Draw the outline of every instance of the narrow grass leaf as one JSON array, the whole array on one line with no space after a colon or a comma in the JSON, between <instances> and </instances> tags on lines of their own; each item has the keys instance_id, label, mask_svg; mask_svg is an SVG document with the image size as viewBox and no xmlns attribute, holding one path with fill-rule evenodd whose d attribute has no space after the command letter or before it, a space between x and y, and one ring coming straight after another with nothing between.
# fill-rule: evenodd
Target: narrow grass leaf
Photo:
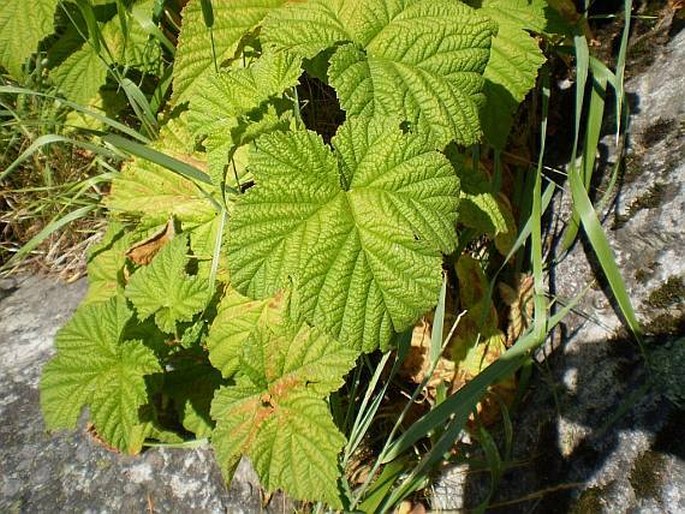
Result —
<instances>
[{"instance_id":1,"label":"narrow grass leaf","mask_svg":"<svg viewBox=\"0 0 685 514\"><path fill-rule=\"evenodd\" d=\"M75 210L60 218L55 219L34 236L15 253L4 265L0 267L0 272L11 270L13 266L25 256L35 249L49 237L66 225L76 220L83 218L98 207L97 205L88 205Z\"/></svg>"},{"instance_id":2,"label":"narrow grass leaf","mask_svg":"<svg viewBox=\"0 0 685 514\"><path fill-rule=\"evenodd\" d=\"M622 109L625 103L624 101L625 97L624 82L625 70L630 29L631 22L632 0L625 0L624 5L624 28L622 33L621 42L617 59L616 78L616 95L615 99L616 103L616 138L618 144L618 139L621 129L622 113Z\"/></svg>"},{"instance_id":3,"label":"narrow grass leaf","mask_svg":"<svg viewBox=\"0 0 685 514\"><path fill-rule=\"evenodd\" d=\"M585 88L589 74L589 64L590 58L588 45L585 36L581 34L574 35L574 44L576 60L575 110L574 117L574 139L570 159L569 170L573 171L577 166L577 153L580 133L580 129L585 93ZM563 233L561 247L566 250L570 248L576 239L579 224L578 215L574 205L568 227Z\"/></svg>"},{"instance_id":4,"label":"narrow grass leaf","mask_svg":"<svg viewBox=\"0 0 685 514\"><path fill-rule=\"evenodd\" d=\"M546 331L546 311L542 262L542 171L546 142L547 126L550 90L550 78L547 68L543 68L542 77L542 113L540 146L533 193L533 203L531 217L532 226L531 237L532 249L531 254L534 282L534 332L537 338L543 338Z\"/></svg>"},{"instance_id":5,"label":"narrow grass leaf","mask_svg":"<svg viewBox=\"0 0 685 514\"><path fill-rule=\"evenodd\" d=\"M0 94L4 93L8 94L27 95L49 98L83 114L91 117L96 120L101 122L143 143L148 143L150 140L135 130L129 127L124 124L91 110L76 103L59 97L53 94L39 92L24 88L12 86L0 86Z\"/></svg>"},{"instance_id":6,"label":"narrow grass leaf","mask_svg":"<svg viewBox=\"0 0 685 514\"><path fill-rule=\"evenodd\" d=\"M641 329L635 313L623 279L619 270L612 250L596 213L586 191L578 170L573 169L569 176L572 197L586 234L598 259L616 301L631 331L638 341L641 341Z\"/></svg>"},{"instance_id":7,"label":"narrow grass leaf","mask_svg":"<svg viewBox=\"0 0 685 514\"><path fill-rule=\"evenodd\" d=\"M210 185L212 184L210 177L206 174L193 166L156 150L114 134L110 134L103 137L104 141L126 152L164 167L186 178Z\"/></svg>"},{"instance_id":8,"label":"narrow grass leaf","mask_svg":"<svg viewBox=\"0 0 685 514\"><path fill-rule=\"evenodd\" d=\"M106 148L90 143L76 140L68 137L55 134L48 134L39 137L7 167L4 171L0 172L0 180L4 179L8 176L22 163L32 156L36 152L43 147L47 146L54 143L67 143L81 147L94 153L103 155L110 158L115 158L118 156Z\"/></svg>"}]
</instances>

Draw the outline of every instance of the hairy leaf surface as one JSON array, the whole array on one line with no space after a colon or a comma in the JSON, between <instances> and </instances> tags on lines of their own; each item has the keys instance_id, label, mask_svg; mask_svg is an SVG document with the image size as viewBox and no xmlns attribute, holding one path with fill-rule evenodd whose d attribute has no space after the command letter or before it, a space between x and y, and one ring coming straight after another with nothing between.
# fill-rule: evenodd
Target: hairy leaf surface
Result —
<instances>
[{"instance_id":1,"label":"hairy leaf surface","mask_svg":"<svg viewBox=\"0 0 685 514\"><path fill-rule=\"evenodd\" d=\"M545 60L541 50L535 38L528 34L526 30L542 32L546 25L545 9L548 3L544 0L484 0L479 12L487 16L498 24L500 30L493 39L490 60L483 76L486 80L485 90L488 100L480 114L485 134L490 143L497 148L504 148L513 121L513 113L529 91L534 87L538 70Z\"/></svg>"},{"instance_id":2,"label":"hairy leaf surface","mask_svg":"<svg viewBox=\"0 0 685 514\"><path fill-rule=\"evenodd\" d=\"M204 308L209 298L209 284L204 278L187 275L185 269L188 262L188 238L184 234L174 238L164 246L149 265L141 268L130 279L125 292L126 296L135 306L139 319L144 320L154 314L156 323L160 329L168 333L175 333L176 321L191 321L194 315Z\"/></svg>"},{"instance_id":3,"label":"hairy leaf surface","mask_svg":"<svg viewBox=\"0 0 685 514\"><path fill-rule=\"evenodd\" d=\"M441 252L450 252L455 246L454 226L459 192L458 180L450 164L442 154L433 150L427 136L403 133L396 122L376 119L350 119L340 129L332 142L336 152L331 152L316 134L303 130L270 134L261 138L250 160L257 185L237 201L229 226L228 249L232 283L241 292L255 298L265 298L287 285L290 276L295 279L300 312L313 325L324 329L348 345L370 351L379 346L385 347L395 331L404 330L436 302L441 282Z\"/></svg>"},{"instance_id":4,"label":"hairy leaf surface","mask_svg":"<svg viewBox=\"0 0 685 514\"><path fill-rule=\"evenodd\" d=\"M207 134L226 127L225 123L256 108L271 97L282 94L285 90L296 85L301 72L300 67L300 60L291 54L282 52L278 53L268 53L262 56L247 68L237 68L230 71L209 74L203 82L202 94L191 98L191 125L196 133Z\"/></svg>"},{"instance_id":5,"label":"hairy leaf surface","mask_svg":"<svg viewBox=\"0 0 685 514\"><path fill-rule=\"evenodd\" d=\"M190 0L182 12L183 21L175 61L172 101L177 104L189 100L197 91L202 77L217 70L224 61L233 57L243 36L257 26L269 11L283 4L284 0L216 0L212 2L214 17L214 24L211 30L204 23L200 0ZM214 50L212 48L212 32L213 36Z\"/></svg>"},{"instance_id":6,"label":"hairy leaf surface","mask_svg":"<svg viewBox=\"0 0 685 514\"><path fill-rule=\"evenodd\" d=\"M373 0L367 2L316 0L289 5L269 15L265 21L263 36L266 42L280 49L288 49L310 58L326 48L345 42L333 55L328 72L330 81L337 91L343 108L350 115L369 114L398 116L432 135L436 147L443 147L452 139L465 146L474 143L480 138L479 107L484 103L482 75L488 61L491 38L496 28L492 22L465 5L452 0Z\"/></svg>"},{"instance_id":7,"label":"hairy leaf surface","mask_svg":"<svg viewBox=\"0 0 685 514\"><path fill-rule=\"evenodd\" d=\"M236 380L236 385L220 388L212 403L211 413L217 424L212 440L222 470L230 472L242 454L250 456L264 486L271 491L280 487L299 498L324 501L335 507L341 507L337 485L340 472L337 463L337 457L345 441L333 421L325 397L342 385L344 376L353 364L357 353L304 324L284 323L267 327L259 325L252 331L242 353L240 365L242 373Z\"/></svg>"},{"instance_id":8,"label":"hairy leaf surface","mask_svg":"<svg viewBox=\"0 0 685 514\"><path fill-rule=\"evenodd\" d=\"M111 194L106 200L106 205L116 214L133 214L141 217L145 226L158 226L171 216L180 220L200 223L214 218L215 210L193 182L161 166L141 158L134 158L113 181Z\"/></svg>"},{"instance_id":9,"label":"hairy leaf surface","mask_svg":"<svg viewBox=\"0 0 685 514\"><path fill-rule=\"evenodd\" d=\"M24 0L3 0L0 4L0 66L4 67L15 79L20 79L22 75L22 66L31 55L36 52L39 42L53 32L54 14L60 0L35 0L29 3Z\"/></svg>"},{"instance_id":10,"label":"hairy leaf surface","mask_svg":"<svg viewBox=\"0 0 685 514\"><path fill-rule=\"evenodd\" d=\"M86 43L78 50L72 54L61 64L51 72L50 77L64 95L71 101L87 106L97 95L100 88L105 82L109 68L92 46Z\"/></svg>"},{"instance_id":11,"label":"hairy leaf surface","mask_svg":"<svg viewBox=\"0 0 685 514\"><path fill-rule=\"evenodd\" d=\"M211 270L215 256L215 252L218 252L218 260L216 272L216 277L218 281L227 283L229 281L228 270L228 265L225 252L217 250L217 244L221 246L225 243L225 237L226 220L223 214L217 213L215 217L203 223L193 226L187 223L185 228L188 229L190 238L190 245L193 255L197 262L198 269L197 274L199 276L210 277Z\"/></svg>"},{"instance_id":12,"label":"hairy leaf surface","mask_svg":"<svg viewBox=\"0 0 685 514\"><path fill-rule=\"evenodd\" d=\"M41 380L41 404L47 428L53 429L74 427L83 408L89 405L92 420L99 435L110 444L125 452L134 453L140 451L145 434L145 425L138 415L139 409L148 402L144 375L161 372L161 368L153 352L138 341L121 342L121 335L131 315L122 296L117 296L107 302L88 305L80 308L73 317L58 334L56 339L57 355L45 366Z\"/></svg>"}]
</instances>

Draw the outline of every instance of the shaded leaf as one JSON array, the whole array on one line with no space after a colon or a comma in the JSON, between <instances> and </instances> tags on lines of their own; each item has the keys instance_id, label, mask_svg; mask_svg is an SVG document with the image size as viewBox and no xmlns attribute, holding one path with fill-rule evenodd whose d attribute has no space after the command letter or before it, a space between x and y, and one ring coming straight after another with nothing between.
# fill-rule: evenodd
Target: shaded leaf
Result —
<instances>
[{"instance_id":1,"label":"shaded leaf","mask_svg":"<svg viewBox=\"0 0 685 514\"><path fill-rule=\"evenodd\" d=\"M484 0L478 12L487 16L498 24L499 28L497 35L493 39L490 59L483 75L486 81L485 92L488 99L484 108L481 112L481 119L486 137L493 146L500 149L504 148L513 120L513 113L529 91L534 87L538 70L545 60L537 41L526 30L542 33L546 24L545 9L548 3L544 0Z\"/></svg>"},{"instance_id":2,"label":"shaded leaf","mask_svg":"<svg viewBox=\"0 0 685 514\"><path fill-rule=\"evenodd\" d=\"M160 251L149 265L141 268L133 274L124 292L136 309L139 319L144 320L154 314L156 324L166 333L175 333L177 321L189 321L204 308L208 301L210 294L208 282L203 278L187 275L185 270L188 262L188 238L184 234L174 238Z\"/></svg>"}]
</instances>

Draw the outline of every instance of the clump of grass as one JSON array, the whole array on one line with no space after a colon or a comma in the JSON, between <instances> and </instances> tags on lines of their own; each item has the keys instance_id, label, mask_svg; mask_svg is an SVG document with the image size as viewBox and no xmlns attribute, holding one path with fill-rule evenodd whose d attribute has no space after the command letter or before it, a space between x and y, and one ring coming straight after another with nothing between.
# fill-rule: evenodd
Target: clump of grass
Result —
<instances>
[{"instance_id":1,"label":"clump of grass","mask_svg":"<svg viewBox=\"0 0 685 514\"><path fill-rule=\"evenodd\" d=\"M30 95L0 93L0 140L3 150L0 154L0 273L5 274L22 271L38 271L56 274L65 279L75 279L85 272L85 251L103 227L104 218L99 206L102 197L108 190L109 174L103 171L103 163L97 155L78 147L61 144L44 145L32 152L30 147L43 135L64 133L67 129L66 120L70 110L50 96ZM13 86L7 78L0 77L0 86ZM17 159L27 152L31 154L16 165Z\"/></svg>"}]
</instances>

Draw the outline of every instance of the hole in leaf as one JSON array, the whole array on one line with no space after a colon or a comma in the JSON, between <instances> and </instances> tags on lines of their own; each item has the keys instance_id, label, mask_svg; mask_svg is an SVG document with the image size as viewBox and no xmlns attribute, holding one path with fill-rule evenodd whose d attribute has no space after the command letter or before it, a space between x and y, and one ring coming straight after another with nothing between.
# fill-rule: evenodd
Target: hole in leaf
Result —
<instances>
[{"instance_id":1,"label":"hole in leaf","mask_svg":"<svg viewBox=\"0 0 685 514\"><path fill-rule=\"evenodd\" d=\"M301 107L301 116L306 127L322 136L325 142L329 143L339 127L345 120L345 114L340 105L335 90L324 82L308 73L304 73L297 89Z\"/></svg>"},{"instance_id":2,"label":"hole in leaf","mask_svg":"<svg viewBox=\"0 0 685 514\"><path fill-rule=\"evenodd\" d=\"M412 133L412 126L410 122L406 120L400 123L400 128L404 134L411 133Z\"/></svg>"}]
</instances>

